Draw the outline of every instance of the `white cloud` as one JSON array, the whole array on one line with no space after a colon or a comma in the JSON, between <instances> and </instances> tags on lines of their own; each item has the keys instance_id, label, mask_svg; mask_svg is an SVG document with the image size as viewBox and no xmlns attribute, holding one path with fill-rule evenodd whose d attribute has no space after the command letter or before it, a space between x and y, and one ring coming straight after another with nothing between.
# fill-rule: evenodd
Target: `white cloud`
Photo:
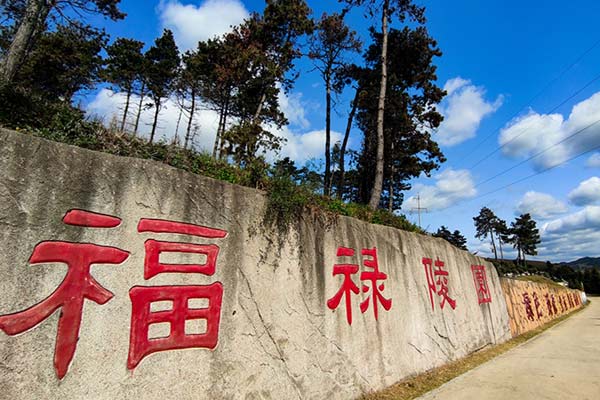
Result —
<instances>
[{"instance_id":1,"label":"white cloud","mask_svg":"<svg viewBox=\"0 0 600 400\"><path fill-rule=\"evenodd\" d=\"M232 26L240 24L249 14L241 1L237 0L206 0L198 5L184 4L176 0L162 0L157 8L162 26L172 30L180 50L185 51L196 47L199 41L218 36L230 31Z\"/></svg>"},{"instance_id":2,"label":"white cloud","mask_svg":"<svg viewBox=\"0 0 600 400\"><path fill-rule=\"evenodd\" d=\"M587 167L592 168L600 168L600 153L595 153L587 160L586 165Z\"/></svg>"},{"instance_id":3,"label":"white cloud","mask_svg":"<svg viewBox=\"0 0 600 400\"><path fill-rule=\"evenodd\" d=\"M600 115L600 91L589 98L575 105L567 120L560 114L539 114L532 111L528 114L513 121L501 131L499 142L503 146L503 153L508 156L517 158L531 156L549 148L549 150L532 160L534 167L539 170L558 165L562 163L576 155L600 146L600 123L590 126L597 121ZM575 134L572 138L568 138Z\"/></svg>"},{"instance_id":4,"label":"white cloud","mask_svg":"<svg viewBox=\"0 0 600 400\"><path fill-rule=\"evenodd\" d=\"M547 223L539 230L542 237L542 244L538 249L540 256L555 261L567 261L586 256L598 256L598 242L600 242L600 207L596 206L589 206L579 211L554 220Z\"/></svg>"},{"instance_id":5,"label":"white cloud","mask_svg":"<svg viewBox=\"0 0 600 400\"><path fill-rule=\"evenodd\" d=\"M279 154L279 158L289 157L299 165L303 164L310 159L319 159L324 158L325 144L325 130L314 130L307 133L296 132L286 127L275 133L280 137L285 138L286 142L281 150ZM342 134L333 130L331 133L331 144L342 140ZM270 158L274 158L274 155L270 155Z\"/></svg>"},{"instance_id":6,"label":"white cloud","mask_svg":"<svg viewBox=\"0 0 600 400\"><path fill-rule=\"evenodd\" d=\"M101 116L105 124L110 124L113 119L120 121L122 116L125 99L125 95L121 93L114 93L108 89L102 89L88 105L86 111L88 115ZM198 128L194 140L194 146L200 150L212 151L219 118L217 113L213 111L202 110L197 112L192 123ZM172 141L175 135L177 123L179 116L179 108L174 100L167 99L159 115L159 121L155 137L158 140ZM154 108L142 111L139 126L139 134L143 137L149 137L154 115ZM133 131L135 115L138 109L139 97L134 95L131 100L130 112L127 122L127 130ZM188 121L187 117L183 115L180 122L179 131L179 142L183 143Z\"/></svg>"},{"instance_id":7,"label":"white cloud","mask_svg":"<svg viewBox=\"0 0 600 400\"><path fill-rule=\"evenodd\" d=\"M577 212L549 222L543 226L542 232L547 233L571 233L575 231L581 231L590 229L594 229L598 230L600 227L600 206L588 206Z\"/></svg>"},{"instance_id":8,"label":"white cloud","mask_svg":"<svg viewBox=\"0 0 600 400\"><path fill-rule=\"evenodd\" d=\"M568 208L564 203L547 194L533 191L528 191L516 206L517 214L523 214L527 213L531 214L534 219L548 219L567 212Z\"/></svg>"},{"instance_id":9,"label":"white cloud","mask_svg":"<svg viewBox=\"0 0 600 400\"><path fill-rule=\"evenodd\" d=\"M305 161L315 158L323 158L325 145L325 130L313 130L308 132L298 129L269 127L271 131L278 136L286 139L279 154L280 157L289 157L301 166ZM108 89L102 89L88 105L86 109L87 114L93 116L101 116L106 126L113 121L120 121L125 103L125 94L115 93ZM192 123L199 128L194 139L194 145L197 150L212 151L218 125L219 116L215 111L201 110L202 105L200 105ZM179 115L179 109L173 98L165 101L164 106L159 115L159 123L156 135L156 140L173 141ZM301 96L292 95L288 97L282 94L281 99L287 99L286 104L296 113L288 119L295 122L297 126L306 127L309 122L303 122L305 111L299 100ZM143 137L149 137L155 109L149 109L142 112L139 127L139 134ZM129 117L127 123L128 130L132 132L139 96L132 96ZM183 143L188 120L186 114L182 116L179 129L179 142ZM332 130L331 135L332 144L343 139L342 134ZM276 154L268 154L269 159L273 160Z\"/></svg>"},{"instance_id":10,"label":"white cloud","mask_svg":"<svg viewBox=\"0 0 600 400\"><path fill-rule=\"evenodd\" d=\"M412 191L420 196L420 207L426 208L430 211L442 210L447 208L462 200L474 197L477 193L474 182L470 173L468 170L456 170L448 169L434 176L436 183L434 186L430 186L421 184L415 184ZM406 199L404 208L408 210L417 207L418 203L416 195Z\"/></svg>"},{"instance_id":11,"label":"white cloud","mask_svg":"<svg viewBox=\"0 0 600 400\"><path fill-rule=\"evenodd\" d=\"M485 99L486 89L480 86L475 86L471 81L458 77L446 82L444 89L448 92L448 96L444 100L437 110L444 116L444 120L435 135L435 139L442 145L451 146L456 145L476 136L476 133L483 119L487 116L497 111L503 102L503 96L498 96L495 101L490 102Z\"/></svg>"},{"instance_id":12,"label":"white cloud","mask_svg":"<svg viewBox=\"0 0 600 400\"><path fill-rule=\"evenodd\" d=\"M593 177L589 179L580 183L580 185L569 194L569 200L574 204L580 206L589 205L600 202L600 178L596 177Z\"/></svg>"},{"instance_id":13,"label":"white cloud","mask_svg":"<svg viewBox=\"0 0 600 400\"><path fill-rule=\"evenodd\" d=\"M280 107L291 125L304 129L310 128L310 124L306 117L306 111L302 99L302 92L286 94L283 90L280 89L278 97Z\"/></svg>"}]
</instances>

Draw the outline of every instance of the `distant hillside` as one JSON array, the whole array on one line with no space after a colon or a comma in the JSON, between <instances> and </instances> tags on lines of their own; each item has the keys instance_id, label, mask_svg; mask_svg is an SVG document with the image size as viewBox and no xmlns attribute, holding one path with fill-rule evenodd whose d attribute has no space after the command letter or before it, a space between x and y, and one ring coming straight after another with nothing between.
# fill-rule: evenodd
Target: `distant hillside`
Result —
<instances>
[{"instance_id":1,"label":"distant hillside","mask_svg":"<svg viewBox=\"0 0 600 400\"><path fill-rule=\"evenodd\" d=\"M575 269L583 269L596 268L600 268L600 257L585 257L577 260L565 263L560 263L566 265L567 265Z\"/></svg>"}]
</instances>

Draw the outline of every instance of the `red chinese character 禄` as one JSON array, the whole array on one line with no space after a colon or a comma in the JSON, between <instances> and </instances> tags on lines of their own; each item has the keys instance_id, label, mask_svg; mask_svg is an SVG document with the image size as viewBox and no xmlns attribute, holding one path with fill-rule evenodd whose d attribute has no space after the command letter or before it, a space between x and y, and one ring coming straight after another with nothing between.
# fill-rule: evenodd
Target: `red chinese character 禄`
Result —
<instances>
[{"instance_id":1,"label":"red chinese character \u7984","mask_svg":"<svg viewBox=\"0 0 600 400\"><path fill-rule=\"evenodd\" d=\"M129 291L132 304L132 314L129 353L127 367L132 370L147 356L156 352L179 349L200 348L214 349L218 343L223 292L223 286L219 281L210 285L135 287ZM189 243L166 242L150 239L145 242L146 253L144 267L144 278L147 280L161 273L195 273L211 276L215 273L218 254L220 249L218 245L201 245ZM227 237L227 231L186 223L153 219L141 219L138 225L138 232L166 233L186 235L212 239ZM202 264L167 264L159 261L160 255L166 252L206 255L206 262ZM148 334L151 324L170 323L170 336L159 338L149 338ZM195 320L206 320L206 329L204 333L186 334L186 323ZM172 310L152 312L150 308L152 303L167 301L172 303ZM201 299L208 300L208 306L201 308L191 308L188 300Z\"/></svg>"},{"instance_id":2,"label":"red chinese character \u7984","mask_svg":"<svg viewBox=\"0 0 600 400\"><path fill-rule=\"evenodd\" d=\"M434 262L428 258L423 258L422 260L426 275L429 292L430 301L432 306L432 310L435 310L433 295L437 295L443 298L440 304L442 310L447 302L453 310L456 308L456 301L449 296L448 282L449 272L444 270L445 265L443 261L437 260ZM433 268L435 265L435 271Z\"/></svg>"},{"instance_id":3,"label":"red chinese character \u7984","mask_svg":"<svg viewBox=\"0 0 600 400\"><path fill-rule=\"evenodd\" d=\"M112 293L101 286L90 274L90 267L94 264L121 264L129 257L129 253L121 249L93 244L55 241L44 241L35 246L29 261L31 264L48 263L65 263L68 268L65 278L59 286L48 298L24 311L0 317L0 329L10 335L15 335L26 331L36 326L60 308L61 312L59 318L55 348L54 361L55 370L59 379L65 377L77 346L83 309L84 298L103 305L113 297ZM81 210L71 210L63 217L63 222L70 225L97 228L111 228L120 225L120 219L113 217Z\"/></svg>"},{"instance_id":4,"label":"red chinese character \u7984","mask_svg":"<svg viewBox=\"0 0 600 400\"><path fill-rule=\"evenodd\" d=\"M335 310L340 304L342 297L345 297L346 315L348 324L352 325L351 293L359 294L359 289L353 281L351 275L356 274L359 270L359 266L356 264L335 264L333 270L333 276L343 275L344 279L341 287L337 293L330 299L326 303L331 310ZM354 249L339 247L337 251L337 257L352 257L355 253Z\"/></svg>"},{"instance_id":5,"label":"red chinese character \u7984","mask_svg":"<svg viewBox=\"0 0 600 400\"><path fill-rule=\"evenodd\" d=\"M360 304L360 308L362 313L366 312L368 308L370 298L372 298L375 319L378 320L378 303L379 301L386 311L390 311L392 304L392 300L384 298L381 292L386 288L382 282L379 286L377 281L383 281L387 279L387 275L379 270L377 255L377 248L372 249L362 249L362 255L364 256L371 257L371 259L365 259L363 262L366 268L372 269L374 271L365 271L361 273L360 278L362 282L366 281L371 283L370 287L364 284L363 283L362 290L365 294L371 289L372 293L370 297L369 297Z\"/></svg>"},{"instance_id":6,"label":"red chinese character \u7984","mask_svg":"<svg viewBox=\"0 0 600 400\"><path fill-rule=\"evenodd\" d=\"M527 317L530 321L535 321L535 318L531 303L530 295L526 292L522 294L523 298L523 303L525 306Z\"/></svg>"},{"instance_id":7,"label":"red chinese character \u7984","mask_svg":"<svg viewBox=\"0 0 600 400\"><path fill-rule=\"evenodd\" d=\"M472 272L478 297L478 303L481 304L487 303L491 303L491 294L489 290L485 268L485 266L481 265L472 265Z\"/></svg>"}]
</instances>

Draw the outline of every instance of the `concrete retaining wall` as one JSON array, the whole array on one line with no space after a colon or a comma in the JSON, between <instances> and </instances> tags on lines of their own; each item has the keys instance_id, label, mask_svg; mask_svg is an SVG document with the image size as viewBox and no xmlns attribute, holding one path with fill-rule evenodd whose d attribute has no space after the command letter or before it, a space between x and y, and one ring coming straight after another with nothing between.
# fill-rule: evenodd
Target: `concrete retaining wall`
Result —
<instances>
[{"instance_id":1,"label":"concrete retaining wall","mask_svg":"<svg viewBox=\"0 0 600 400\"><path fill-rule=\"evenodd\" d=\"M445 241L341 217L333 221L308 213L295 221L286 235L272 230L263 224L266 200L261 192L189 174L157 163L97 153L0 130L0 330L0 392L3 398L18 399L346 399L391 385L406 376L424 371L511 337L507 310L498 275L491 264L453 247ZM335 297L347 276L348 296Z\"/></svg>"},{"instance_id":2,"label":"concrete retaining wall","mask_svg":"<svg viewBox=\"0 0 600 400\"><path fill-rule=\"evenodd\" d=\"M514 337L529 331L582 307L582 292L554 285L505 278L501 278L501 283L506 300L510 321L510 327Z\"/></svg>"}]
</instances>

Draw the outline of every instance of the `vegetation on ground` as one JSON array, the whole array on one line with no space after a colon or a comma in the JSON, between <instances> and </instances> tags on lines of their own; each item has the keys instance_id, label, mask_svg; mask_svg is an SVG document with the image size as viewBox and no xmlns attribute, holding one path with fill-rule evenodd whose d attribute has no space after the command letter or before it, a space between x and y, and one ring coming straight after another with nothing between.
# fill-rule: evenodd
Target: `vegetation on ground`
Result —
<instances>
[{"instance_id":1,"label":"vegetation on ground","mask_svg":"<svg viewBox=\"0 0 600 400\"><path fill-rule=\"evenodd\" d=\"M527 332L504 343L478 351L462 359L451 362L441 367L436 368L421 374L407 378L388 388L381 391L365 395L360 399L365 400L409 400L417 398L437 388L455 378L496 357L524 343L582 310L583 308L580 309L556 319L534 330Z\"/></svg>"}]
</instances>

